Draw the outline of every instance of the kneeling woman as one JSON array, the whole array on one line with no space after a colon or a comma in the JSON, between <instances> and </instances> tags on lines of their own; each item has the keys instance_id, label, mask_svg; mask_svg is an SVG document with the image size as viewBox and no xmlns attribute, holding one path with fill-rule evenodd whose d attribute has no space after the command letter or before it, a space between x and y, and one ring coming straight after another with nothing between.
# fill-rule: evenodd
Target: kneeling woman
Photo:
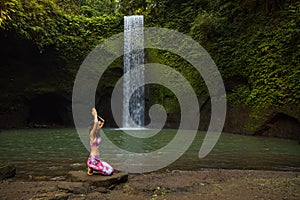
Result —
<instances>
[{"instance_id":1,"label":"kneeling woman","mask_svg":"<svg viewBox=\"0 0 300 200\"><path fill-rule=\"evenodd\" d=\"M88 169L88 175L93 175L93 170L95 170L104 175L111 175L114 171L114 170L109 164L104 161L100 159L100 156L99 147L102 141L101 137L100 136L100 130L103 126L104 125L104 121L100 116L98 122L98 117L97 112L95 108L92 109L92 114L94 118L93 122L90 127L89 130L90 143L91 149L90 154L87 161Z\"/></svg>"}]
</instances>

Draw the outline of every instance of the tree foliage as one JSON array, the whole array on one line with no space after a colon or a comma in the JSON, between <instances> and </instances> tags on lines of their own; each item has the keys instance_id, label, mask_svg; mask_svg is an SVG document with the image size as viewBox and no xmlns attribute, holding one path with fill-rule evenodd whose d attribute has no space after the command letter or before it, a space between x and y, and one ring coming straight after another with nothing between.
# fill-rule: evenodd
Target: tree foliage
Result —
<instances>
[{"instance_id":1,"label":"tree foliage","mask_svg":"<svg viewBox=\"0 0 300 200\"><path fill-rule=\"evenodd\" d=\"M6 2L2 8L4 13L8 13L6 18L1 19L3 22L0 28L8 32L13 32L21 37L32 41L42 51L47 47L53 46L63 57L69 60L84 58L91 49L96 46L99 42L108 37L121 31L121 24L122 18L117 15L100 15L88 17L81 13L79 3L74 1L68 1L70 4L46 0L5 0Z\"/></svg>"},{"instance_id":2,"label":"tree foliage","mask_svg":"<svg viewBox=\"0 0 300 200\"><path fill-rule=\"evenodd\" d=\"M236 88L230 96L236 102L245 103L254 107L258 110L262 108L279 107L289 104L299 104L299 76L300 71L299 60L299 26L300 22L299 13L300 6L299 2L290 1L285 3L278 1L266 1L262 4L258 1L242 1L236 4L232 1L220 3L213 11L201 10L193 23L191 30L193 37L203 44L213 57L222 73L225 79L233 79L237 77L242 77L247 83Z\"/></svg>"},{"instance_id":3,"label":"tree foliage","mask_svg":"<svg viewBox=\"0 0 300 200\"><path fill-rule=\"evenodd\" d=\"M257 109L273 107L279 107L289 104L299 104L300 98L300 86L299 82L300 72L299 50L300 4L297 0L241 0L237 1L229 0L140 0L134 1L128 0L13 0L1 0L0 5L0 31L9 34L13 33L24 39L30 40L42 51L50 47L55 49L64 58L68 60L82 60L91 49L101 41L123 30L123 15L145 15L145 26L152 26L169 28L188 34L202 45L210 54L216 63L225 81L240 79L244 80L233 88L227 88L229 101L233 102L247 104ZM186 76L195 89L198 95L202 94L205 89L205 85L202 81L200 75L187 63L181 58L168 52L161 52L152 50L147 52L151 58L173 67ZM162 88L160 94L165 93L170 96L168 91Z\"/></svg>"}]
</instances>

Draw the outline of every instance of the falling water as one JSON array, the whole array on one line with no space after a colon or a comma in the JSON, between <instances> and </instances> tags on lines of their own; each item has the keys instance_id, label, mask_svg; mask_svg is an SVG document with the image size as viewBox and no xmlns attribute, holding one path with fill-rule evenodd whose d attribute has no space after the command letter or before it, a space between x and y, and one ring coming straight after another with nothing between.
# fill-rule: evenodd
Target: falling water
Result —
<instances>
[{"instance_id":1,"label":"falling water","mask_svg":"<svg viewBox=\"0 0 300 200\"><path fill-rule=\"evenodd\" d=\"M123 94L123 128L136 128L144 126L144 109L145 105L144 96L144 87L140 87L130 96L134 87L133 79L137 83L135 84L144 85L144 36L143 29L137 29L143 27L143 16L136 15L138 16L125 16L124 19L124 71ZM143 68L137 73L133 74L125 73L130 70L137 67ZM132 122L130 119L131 116Z\"/></svg>"}]
</instances>

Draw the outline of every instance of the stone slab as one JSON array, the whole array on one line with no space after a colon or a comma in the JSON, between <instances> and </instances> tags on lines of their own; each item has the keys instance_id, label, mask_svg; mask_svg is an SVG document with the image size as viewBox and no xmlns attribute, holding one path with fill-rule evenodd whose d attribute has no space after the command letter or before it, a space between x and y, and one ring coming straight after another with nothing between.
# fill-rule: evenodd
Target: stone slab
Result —
<instances>
[{"instance_id":1,"label":"stone slab","mask_svg":"<svg viewBox=\"0 0 300 200\"><path fill-rule=\"evenodd\" d=\"M67 175L67 179L74 182L85 182L92 186L110 188L118 184L126 182L128 179L128 173L126 172L114 172L113 175L109 176L105 176L100 174L95 174L95 173L91 176L87 175L87 172L85 171L69 171Z\"/></svg>"}]
</instances>

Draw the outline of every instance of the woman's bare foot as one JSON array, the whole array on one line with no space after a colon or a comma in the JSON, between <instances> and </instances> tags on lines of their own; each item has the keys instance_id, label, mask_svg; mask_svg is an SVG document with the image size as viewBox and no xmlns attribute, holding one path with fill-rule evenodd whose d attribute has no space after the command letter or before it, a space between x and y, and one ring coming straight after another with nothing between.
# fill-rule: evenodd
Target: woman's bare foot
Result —
<instances>
[{"instance_id":1,"label":"woman's bare foot","mask_svg":"<svg viewBox=\"0 0 300 200\"><path fill-rule=\"evenodd\" d=\"M90 166L89 168L88 166L87 173L89 176L93 175L93 170Z\"/></svg>"}]
</instances>

